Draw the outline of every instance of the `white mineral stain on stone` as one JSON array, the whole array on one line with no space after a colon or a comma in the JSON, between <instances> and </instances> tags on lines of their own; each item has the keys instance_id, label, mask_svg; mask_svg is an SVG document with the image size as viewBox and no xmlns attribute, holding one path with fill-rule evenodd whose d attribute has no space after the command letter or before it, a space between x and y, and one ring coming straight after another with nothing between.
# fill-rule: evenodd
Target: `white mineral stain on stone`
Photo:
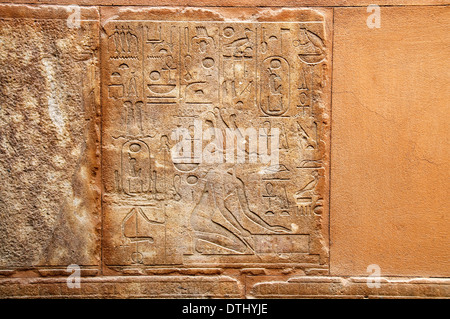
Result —
<instances>
[{"instance_id":1,"label":"white mineral stain on stone","mask_svg":"<svg viewBox=\"0 0 450 319\"><path fill-rule=\"evenodd\" d=\"M291 223L291 230L294 232L296 232L298 229L299 228L297 224L293 223Z\"/></svg>"},{"instance_id":2,"label":"white mineral stain on stone","mask_svg":"<svg viewBox=\"0 0 450 319\"><path fill-rule=\"evenodd\" d=\"M10 115L10 120L15 123L22 123L24 122L24 118L22 114L18 112Z\"/></svg>"},{"instance_id":3,"label":"white mineral stain on stone","mask_svg":"<svg viewBox=\"0 0 450 319\"><path fill-rule=\"evenodd\" d=\"M27 114L28 121L34 125L39 125L40 119L40 117L39 112L35 111L39 109L39 103L27 87L26 87L22 90L22 94L24 99L25 106L25 110L31 110Z\"/></svg>"},{"instance_id":4,"label":"white mineral stain on stone","mask_svg":"<svg viewBox=\"0 0 450 319\"><path fill-rule=\"evenodd\" d=\"M165 165L164 165L157 161L155 161L155 167L160 168L165 168Z\"/></svg>"},{"instance_id":5,"label":"white mineral stain on stone","mask_svg":"<svg viewBox=\"0 0 450 319\"><path fill-rule=\"evenodd\" d=\"M66 163L66 162L62 156L58 155L54 155L52 158L54 165L59 168L63 168L65 163Z\"/></svg>"},{"instance_id":6,"label":"white mineral stain on stone","mask_svg":"<svg viewBox=\"0 0 450 319\"><path fill-rule=\"evenodd\" d=\"M5 40L4 42L3 37L0 37L0 57L1 59L5 59L7 55L6 53L9 52L6 47L5 44Z\"/></svg>"},{"instance_id":7,"label":"white mineral stain on stone","mask_svg":"<svg viewBox=\"0 0 450 319\"><path fill-rule=\"evenodd\" d=\"M88 172L86 168L86 166L85 168L84 166L80 168L80 176L81 176L83 180L88 180L89 177Z\"/></svg>"},{"instance_id":8,"label":"white mineral stain on stone","mask_svg":"<svg viewBox=\"0 0 450 319\"><path fill-rule=\"evenodd\" d=\"M31 59L32 59L32 52L33 51L27 50L23 52L23 61L25 64L29 64Z\"/></svg>"},{"instance_id":9,"label":"white mineral stain on stone","mask_svg":"<svg viewBox=\"0 0 450 319\"><path fill-rule=\"evenodd\" d=\"M46 173L47 177L47 179L50 183L51 182L56 180L56 178L55 174L51 171L50 171Z\"/></svg>"},{"instance_id":10,"label":"white mineral stain on stone","mask_svg":"<svg viewBox=\"0 0 450 319\"><path fill-rule=\"evenodd\" d=\"M69 50L71 42L69 39L59 39L56 41L56 45L60 51L65 52L70 52Z\"/></svg>"},{"instance_id":11,"label":"white mineral stain on stone","mask_svg":"<svg viewBox=\"0 0 450 319\"><path fill-rule=\"evenodd\" d=\"M77 145L75 148L74 146L70 154L75 158L79 158L81 155L81 145Z\"/></svg>"},{"instance_id":12,"label":"white mineral stain on stone","mask_svg":"<svg viewBox=\"0 0 450 319\"><path fill-rule=\"evenodd\" d=\"M64 134L65 125L65 121L64 116L60 109L58 104L57 87L55 79L54 72L53 68L51 64L47 59L43 59L42 62L44 64L46 75L46 79L49 86L50 87L48 101L48 110L50 118L57 129L59 134L62 135Z\"/></svg>"},{"instance_id":13,"label":"white mineral stain on stone","mask_svg":"<svg viewBox=\"0 0 450 319\"><path fill-rule=\"evenodd\" d=\"M76 197L73 199L73 206L76 207L77 207L81 204L82 200L80 198Z\"/></svg>"}]
</instances>

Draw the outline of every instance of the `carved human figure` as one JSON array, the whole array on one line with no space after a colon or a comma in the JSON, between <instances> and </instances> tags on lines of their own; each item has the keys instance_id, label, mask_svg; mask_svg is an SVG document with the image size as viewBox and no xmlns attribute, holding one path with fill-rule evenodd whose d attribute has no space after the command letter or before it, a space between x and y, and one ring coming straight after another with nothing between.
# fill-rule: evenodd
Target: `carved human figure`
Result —
<instances>
[{"instance_id":1,"label":"carved human figure","mask_svg":"<svg viewBox=\"0 0 450 319\"><path fill-rule=\"evenodd\" d=\"M196 248L198 252L208 254L254 254L255 244L252 235L264 233L268 234L281 233L288 233L290 230L284 227L275 225L270 225L250 208L244 182L240 178L236 176L235 167L224 172L223 167L218 167L214 169L211 169L205 177L205 185L200 200L192 212L191 217L191 225L198 240L196 243Z\"/></svg>"}]
</instances>

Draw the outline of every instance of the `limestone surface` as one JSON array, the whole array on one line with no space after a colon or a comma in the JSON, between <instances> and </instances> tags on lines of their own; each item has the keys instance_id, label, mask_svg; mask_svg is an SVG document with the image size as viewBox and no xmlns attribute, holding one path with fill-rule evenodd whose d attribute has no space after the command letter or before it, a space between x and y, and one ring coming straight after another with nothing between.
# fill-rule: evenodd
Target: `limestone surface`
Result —
<instances>
[{"instance_id":1,"label":"limestone surface","mask_svg":"<svg viewBox=\"0 0 450 319\"><path fill-rule=\"evenodd\" d=\"M98 24L95 20L82 22L78 28L69 28L66 22L67 12L64 8L55 9L46 7L35 8L6 6L0 6L0 187L0 268L30 268L38 266L76 264L89 266L99 264L100 181L99 142ZM83 13L85 17L95 19L98 15L98 11L85 9Z\"/></svg>"},{"instance_id":2,"label":"limestone surface","mask_svg":"<svg viewBox=\"0 0 450 319\"><path fill-rule=\"evenodd\" d=\"M267 266L280 269L287 267L327 269L327 187L329 83L331 45L326 11L300 9L292 10L252 10L253 18L242 20L241 11L156 9L145 9L132 13L116 9L102 14L102 72L103 116L102 135L103 173L104 263L108 269L122 271L127 268L170 267L223 267L234 268Z\"/></svg>"},{"instance_id":3,"label":"limestone surface","mask_svg":"<svg viewBox=\"0 0 450 319\"><path fill-rule=\"evenodd\" d=\"M449 0L382 0L377 7L366 7L373 1L337 0L278 1L264 0L151 0L71 0L0 0L0 298L439 298L450 298L449 139L449 37L446 27L450 21Z\"/></svg>"}]
</instances>

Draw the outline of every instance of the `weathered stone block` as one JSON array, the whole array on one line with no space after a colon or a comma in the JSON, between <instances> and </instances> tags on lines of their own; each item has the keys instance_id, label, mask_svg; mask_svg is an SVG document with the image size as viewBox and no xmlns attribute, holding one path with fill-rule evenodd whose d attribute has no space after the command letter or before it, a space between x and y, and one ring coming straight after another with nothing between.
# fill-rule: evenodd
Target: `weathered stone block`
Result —
<instances>
[{"instance_id":1,"label":"weathered stone block","mask_svg":"<svg viewBox=\"0 0 450 319\"><path fill-rule=\"evenodd\" d=\"M68 13L64 7L0 5L0 180L0 268L27 268L46 265L66 265L74 263L81 265L100 265L100 178L99 117L98 34L98 11L94 8L83 8L79 28L70 28L67 24Z\"/></svg>"},{"instance_id":2,"label":"weathered stone block","mask_svg":"<svg viewBox=\"0 0 450 319\"><path fill-rule=\"evenodd\" d=\"M449 9L447 0L380 0L381 28L368 26L370 0L304 0L300 9L298 1L243 0L169 0L120 0L113 3L103 0L18 0L22 5L0 4L0 298L450 298L450 278L426 278L449 275L449 205L448 100L448 35ZM381 274L367 272L372 263L379 266ZM332 110L333 135L330 144Z\"/></svg>"}]
</instances>

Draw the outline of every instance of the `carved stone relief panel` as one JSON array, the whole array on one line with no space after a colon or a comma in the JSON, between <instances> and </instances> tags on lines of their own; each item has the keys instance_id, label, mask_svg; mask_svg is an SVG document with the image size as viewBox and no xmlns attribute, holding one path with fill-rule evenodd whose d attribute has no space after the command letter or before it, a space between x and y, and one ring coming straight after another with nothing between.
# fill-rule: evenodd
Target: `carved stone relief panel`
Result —
<instances>
[{"instance_id":1,"label":"carved stone relief panel","mask_svg":"<svg viewBox=\"0 0 450 319\"><path fill-rule=\"evenodd\" d=\"M103 179L103 257L106 268L121 271L128 268L206 267L217 266L235 268L264 266L269 268L302 267L328 270L328 140L329 78L331 46L327 12L304 10L290 10L274 16L255 11L259 16L250 20L232 19L211 14L195 19L186 12L177 17L172 13L149 19L146 15L119 17L104 21L101 41L103 121L102 129Z\"/></svg>"}]
</instances>

